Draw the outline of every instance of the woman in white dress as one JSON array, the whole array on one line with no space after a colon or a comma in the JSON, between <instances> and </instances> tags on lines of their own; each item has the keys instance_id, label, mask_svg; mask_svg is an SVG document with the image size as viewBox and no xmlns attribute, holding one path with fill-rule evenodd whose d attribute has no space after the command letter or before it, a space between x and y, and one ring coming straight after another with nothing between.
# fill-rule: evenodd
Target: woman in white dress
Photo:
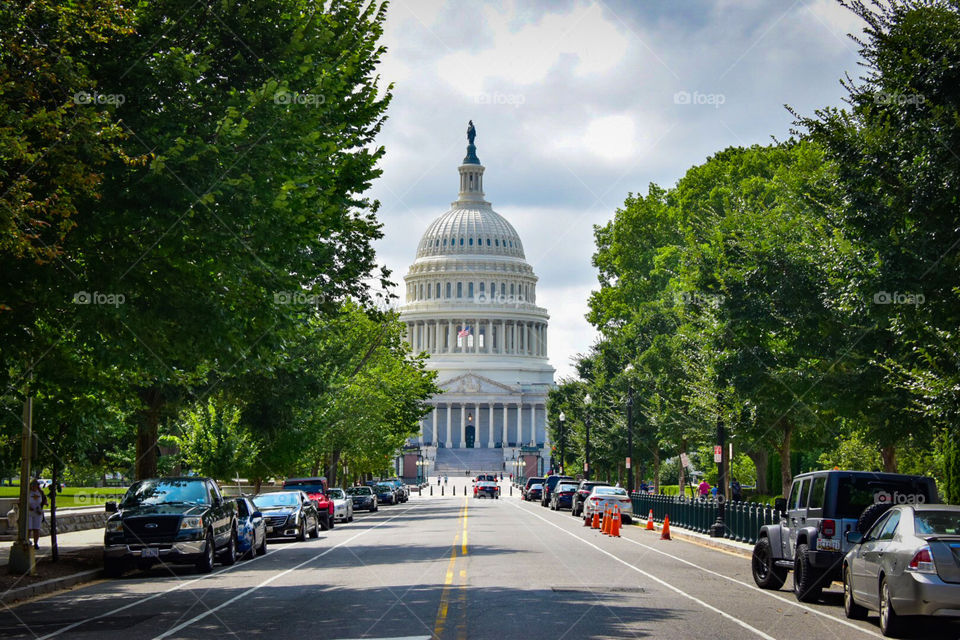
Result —
<instances>
[{"instance_id":1,"label":"woman in white dress","mask_svg":"<svg viewBox=\"0 0 960 640\"><path fill-rule=\"evenodd\" d=\"M28 540L31 533L33 536L35 549L39 549L39 541L41 525L43 518L43 508L47 501L46 497L40 488L38 481L35 479L30 482L28 494L28 502L27 506L28 516L27 529L28 527Z\"/></svg>"}]
</instances>

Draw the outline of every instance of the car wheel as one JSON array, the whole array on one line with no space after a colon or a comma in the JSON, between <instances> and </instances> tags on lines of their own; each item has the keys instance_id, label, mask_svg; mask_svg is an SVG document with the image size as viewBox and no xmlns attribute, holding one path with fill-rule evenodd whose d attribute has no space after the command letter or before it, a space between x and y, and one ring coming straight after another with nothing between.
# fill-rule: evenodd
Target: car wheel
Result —
<instances>
[{"instance_id":1,"label":"car wheel","mask_svg":"<svg viewBox=\"0 0 960 640\"><path fill-rule=\"evenodd\" d=\"M856 530L865 535L870 528L892 505L885 503L875 503L866 507L859 517L856 524Z\"/></svg>"},{"instance_id":2,"label":"car wheel","mask_svg":"<svg viewBox=\"0 0 960 640\"><path fill-rule=\"evenodd\" d=\"M797 546L794 568L794 592L799 602L813 602L819 599L822 591L822 582L820 573L810 565L808 554L808 545L802 544Z\"/></svg>"},{"instance_id":3,"label":"car wheel","mask_svg":"<svg viewBox=\"0 0 960 640\"><path fill-rule=\"evenodd\" d=\"M775 565L770 544L769 538L763 537L758 540L754 548L752 558L752 573L756 584L762 588L776 590L782 587L786 579L788 571Z\"/></svg>"},{"instance_id":4,"label":"car wheel","mask_svg":"<svg viewBox=\"0 0 960 640\"><path fill-rule=\"evenodd\" d=\"M335 518L331 515L329 516L328 517L328 525L329 523L328 529L332 530L335 526Z\"/></svg>"},{"instance_id":5,"label":"car wheel","mask_svg":"<svg viewBox=\"0 0 960 640\"><path fill-rule=\"evenodd\" d=\"M310 537L315 539L319 537L320 528L319 521L315 519L314 525L310 533Z\"/></svg>"},{"instance_id":6,"label":"car wheel","mask_svg":"<svg viewBox=\"0 0 960 640\"><path fill-rule=\"evenodd\" d=\"M302 542L306 540L306 530L305 519L301 521L297 531L296 540Z\"/></svg>"},{"instance_id":7,"label":"car wheel","mask_svg":"<svg viewBox=\"0 0 960 640\"><path fill-rule=\"evenodd\" d=\"M203 555L196 565L197 569L200 573L208 573L212 571L215 561L215 545L212 533L213 532L207 531L206 542L204 549Z\"/></svg>"},{"instance_id":8,"label":"car wheel","mask_svg":"<svg viewBox=\"0 0 960 640\"><path fill-rule=\"evenodd\" d=\"M348 517L347 522L353 522L354 518L352 511Z\"/></svg>"},{"instance_id":9,"label":"car wheel","mask_svg":"<svg viewBox=\"0 0 960 640\"><path fill-rule=\"evenodd\" d=\"M857 604L854 600L852 584L852 575L849 565L844 570L843 576L844 604L844 611L847 618L851 619L862 620L867 617L867 608Z\"/></svg>"},{"instance_id":10,"label":"car wheel","mask_svg":"<svg viewBox=\"0 0 960 640\"><path fill-rule=\"evenodd\" d=\"M900 636L903 619L897 615L893 608L890 589L885 576L881 582L879 603L880 609L880 628L883 635L887 637L897 637Z\"/></svg>"},{"instance_id":11,"label":"car wheel","mask_svg":"<svg viewBox=\"0 0 960 640\"><path fill-rule=\"evenodd\" d=\"M267 552L267 537L265 532L262 541L260 545L256 551L257 555L265 555Z\"/></svg>"},{"instance_id":12,"label":"car wheel","mask_svg":"<svg viewBox=\"0 0 960 640\"><path fill-rule=\"evenodd\" d=\"M221 554L219 559L222 564L228 566L235 564L237 557L237 534L236 529L232 529L227 547Z\"/></svg>"},{"instance_id":13,"label":"car wheel","mask_svg":"<svg viewBox=\"0 0 960 640\"><path fill-rule=\"evenodd\" d=\"M104 575L109 578L118 578L122 576L125 570L125 562L123 558L104 558Z\"/></svg>"}]
</instances>

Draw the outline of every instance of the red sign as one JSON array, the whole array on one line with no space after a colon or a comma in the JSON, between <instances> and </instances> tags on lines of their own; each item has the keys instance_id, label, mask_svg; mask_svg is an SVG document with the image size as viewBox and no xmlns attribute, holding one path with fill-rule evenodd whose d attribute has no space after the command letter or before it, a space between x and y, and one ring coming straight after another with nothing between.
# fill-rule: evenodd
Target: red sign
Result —
<instances>
[{"instance_id":1,"label":"red sign","mask_svg":"<svg viewBox=\"0 0 960 640\"><path fill-rule=\"evenodd\" d=\"M626 469L630 469L631 467L631 461L630 457L627 457L626 460Z\"/></svg>"},{"instance_id":2,"label":"red sign","mask_svg":"<svg viewBox=\"0 0 960 640\"><path fill-rule=\"evenodd\" d=\"M716 445L714 448L714 462L718 463L722 462L722 445Z\"/></svg>"}]
</instances>

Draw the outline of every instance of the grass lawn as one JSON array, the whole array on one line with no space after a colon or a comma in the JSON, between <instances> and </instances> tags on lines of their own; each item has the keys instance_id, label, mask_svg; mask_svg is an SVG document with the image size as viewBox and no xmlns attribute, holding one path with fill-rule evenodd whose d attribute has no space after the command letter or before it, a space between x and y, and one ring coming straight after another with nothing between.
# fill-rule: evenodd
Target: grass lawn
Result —
<instances>
[{"instance_id":1,"label":"grass lawn","mask_svg":"<svg viewBox=\"0 0 960 640\"><path fill-rule=\"evenodd\" d=\"M90 487L65 487L57 497L57 507L77 507L101 505L110 500L119 500L125 492L125 488L109 487L104 488ZM19 486L0 486L0 497L15 497L19 495Z\"/></svg>"}]
</instances>

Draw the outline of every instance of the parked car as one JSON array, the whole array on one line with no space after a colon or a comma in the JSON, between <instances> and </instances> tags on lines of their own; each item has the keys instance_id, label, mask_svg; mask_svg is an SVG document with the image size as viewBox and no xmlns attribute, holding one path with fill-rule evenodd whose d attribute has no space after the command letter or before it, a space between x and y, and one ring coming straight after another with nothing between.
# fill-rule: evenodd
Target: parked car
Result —
<instances>
[{"instance_id":1,"label":"parked car","mask_svg":"<svg viewBox=\"0 0 960 640\"><path fill-rule=\"evenodd\" d=\"M355 486L346 489L346 493L352 500L354 510L361 509L365 509L371 512L376 512L378 509L378 502L376 494L370 486Z\"/></svg>"},{"instance_id":2,"label":"parked car","mask_svg":"<svg viewBox=\"0 0 960 640\"><path fill-rule=\"evenodd\" d=\"M352 499L340 488L330 488L327 493L328 498L332 500L334 504L334 521L338 519L342 521L349 522L353 522L353 516L354 504Z\"/></svg>"},{"instance_id":3,"label":"parked car","mask_svg":"<svg viewBox=\"0 0 960 640\"><path fill-rule=\"evenodd\" d=\"M497 476L494 474L479 474L474 480L474 482L484 481L497 482Z\"/></svg>"},{"instance_id":4,"label":"parked car","mask_svg":"<svg viewBox=\"0 0 960 640\"><path fill-rule=\"evenodd\" d=\"M381 480L381 482L385 482L392 485L395 489L398 503L404 503L408 501L409 497L409 491L407 485L401 480L397 478L393 478L385 480Z\"/></svg>"},{"instance_id":5,"label":"parked car","mask_svg":"<svg viewBox=\"0 0 960 640\"><path fill-rule=\"evenodd\" d=\"M299 490L305 492L315 504L320 521L320 526L324 531L334 528L334 504L326 495L328 485L325 477L307 477L305 478L289 478L283 482L282 489Z\"/></svg>"},{"instance_id":6,"label":"parked car","mask_svg":"<svg viewBox=\"0 0 960 640\"><path fill-rule=\"evenodd\" d=\"M596 512L602 515L607 507L620 507L622 524L630 524L632 520L632 502L625 489L620 487L604 486L595 486L584 503L583 514L585 520L592 519L594 513Z\"/></svg>"},{"instance_id":7,"label":"parked car","mask_svg":"<svg viewBox=\"0 0 960 640\"><path fill-rule=\"evenodd\" d=\"M571 509L572 515L578 517L582 515L584 502L589 496L593 488L597 486L610 486L608 482L586 480L582 480L579 485L575 494L574 493Z\"/></svg>"},{"instance_id":8,"label":"parked car","mask_svg":"<svg viewBox=\"0 0 960 640\"><path fill-rule=\"evenodd\" d=\"M318 537L320 526L320 516L317 511L315 502L303 491L280 491L258 494L251 499L265 519L267 537L294 537L300 541L305 540L308 533L313 538Z\"/></svg>"},{"instance_id":9,"label":"parked car","mask_svg":"<svg viewBox=\"0 0 960 640\"><path fill-rule=\"evenodd\" d=\"M235 499L237 506L238 536L237 553L244 558L251 558L255 555L264 555L267 551L266 523L262 515L249 498L245 497L239 497Z\"/></svg>"},{"instance_id":10,"label":"parked car","mask_svg":"<svg viewBox=\"0 0 960 640\"><path fill-rule=\"evenodd\" d=\"M545 479L544 477L530 477L526 479L523 489L522 488L521 494L524 500L529 500L527 494L530 487L534 484L541 484L541 494L542 492L542 485Z\"/></svg>"},{"instance_id":11,"label":"parked car","mask_svg":"<svg viewBox=\"0 0 960 640\"><path fill-rule=\"evenodd\" d=\"M535 483L526 488L522 499L526 501L539 501L542 495L543 489L543 483Z\"/></svg>"},{"instance_id":12,"label":"parked car","mask_svg":"<svg viewBox=\"0 0 960 640\"><path fill-rule=\"evenodd\" d=\"M551 494L550 503L551 510L559 510L565 508L572 508L573 498L577 491L577 485L572 483L559 482Z\"/></svg>"},{"instance_id":13,"label":"parked car","mask_svg":"<svg viewBox=\"0 0 960 640\"><path fill-rule=\"evenodd\" d=\"M960 616L960 506L915 504L891 506L865 535L857 531L850 531L845 536L851 547L843 561L844 607L847 618L864 619L868 610L879 611L881 632L886 636L895 636L904 628L904 616Z\"/></svg>"},{"instance_id":14,"label":"parked car","mask_svg":"<svg viewBox=\"0 0 960 640\"><path fill-rule=\"evenodd\" d=\"M752 572L756 584L762 588L778 589L783 585L790 570L794 571L794 592L799 601L814 601L818 599L824 586L842 578L842 560L851 547L845 533L852 531L865 533L890 504L906 500L916 503L930 504L939 502L934 480L928 477L874 472L828 470L801 474L795 477L787 498L778 498L774 505L781 514L780 523L762 527L753 551Z\"/></svg>"},{"instance_id":15,"label":"parked car","mask_svg":"<svg viewBox=\"0 0 960 640\"><path fill-rule=\"evenodd\" d=\"M496 483L491 481L481 480L474 485L474 498L486 497L498 499L500 495L500 488Z\"/></svg>"},{"instance_id":16,"label":"parked car","mask_svg":"<svg viewBox=\"0 0 960 640\"><path fill-rule=\"evenodd\" d=\"M194 564L201 573L211 572L217 557L224 564L234 564L237 556L238 523L236 503L223 498L215 480L203 477L166 477L138 481L129 488L120 503L107 502L104 509L110 514L105 525L104 542L104 570L107 576L120 576L131 562L145 569L160 561L175 564Z\"/></svg>"},{"instance_id":17,"label":"parked car","mask_svg":"<svg viewBox=\"0 0 960 640\"><path fill-rule=\"evenodd\" d=\"M543 492L540 501L541 506L548 507L550 500L550 496L555 487L562 481L574 482L574 478L568 476L558 475L551 475L546 477L545 481L543 483Z\"/></svg>"},{"instance_id":18,"label":"parked car","mask_svg":"<svg viewBox=\"0 0 960 640\"><path fill-rule=\"evenodd\" d=\"M388 483L374 483L372 487L376 494L378 503L392 505L397 504L399 500L397 495L395 486Z\"/></svg>"}]
</instances>

